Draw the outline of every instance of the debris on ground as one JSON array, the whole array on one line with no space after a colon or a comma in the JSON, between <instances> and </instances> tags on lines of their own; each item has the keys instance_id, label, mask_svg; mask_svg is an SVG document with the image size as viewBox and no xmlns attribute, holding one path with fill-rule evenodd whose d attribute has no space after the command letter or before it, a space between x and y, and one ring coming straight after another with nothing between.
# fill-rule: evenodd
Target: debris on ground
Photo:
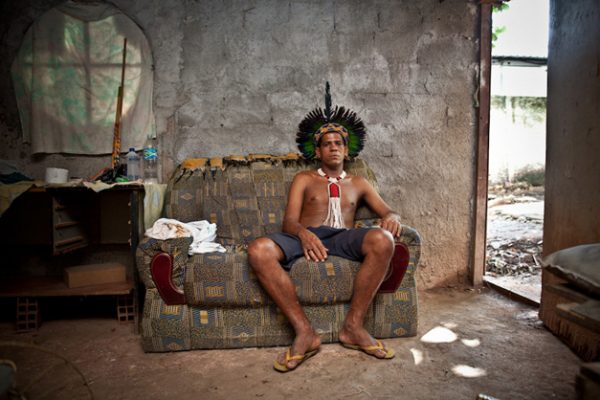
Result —
<instances>
[{"instance_id":1,"label":"debris on ground","mask_svg":"<svg viewBox=\"0 0 600 400\"><path fill-rule=\"evenodd\" d=\"M487 266L486 273L493 275L506 275L539 274L541 271L541 264L542 240L521 239L519 240L511 241L504 243L497 241L488 242L487 251Z\"/></svg>"},{"instance_id":2,"label":"debris on ground","mask_svg":"<svg viewBox=\"0 0 600 400\"><path fill-rule=\"evenodd\" d=\"M536 191L511 188L512 190L503 187L496 190L491 190L488 199L488 228L486 252L486 274L493 276L520 276L537 275L541 273L542 236L543 218L543 190Z\"/></svg>"}]
</instances>

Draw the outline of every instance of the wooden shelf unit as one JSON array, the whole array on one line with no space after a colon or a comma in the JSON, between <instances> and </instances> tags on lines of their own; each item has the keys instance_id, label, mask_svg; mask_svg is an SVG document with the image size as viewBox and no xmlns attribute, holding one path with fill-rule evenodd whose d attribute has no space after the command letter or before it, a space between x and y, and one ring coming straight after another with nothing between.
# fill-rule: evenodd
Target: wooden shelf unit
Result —
<instances>
[{"instance_id":1,"label":"wooden shelf unit","mask_svg":"<svg viewBox=\"0 0 600 400\"><path fill-rule=\"evenodd\" d=\"M129 279L126 282L95 285L73 288L68 287L62 278L58 277L26 277L21 276L15 277L4 278L0 284L0 297L57 297L80 296L126 295L130 294L134 286L133 280Z\"/></svg>"},{"instance_id":2,"label":"wooden shelf unit","mask_svg":"<svg viewBox=\"0 0 600 400\"><path fill-rule=\"evenodd\" d=\"M16 277L14 269L8 274L0 274L0 297L13 297L17 299L17 331L24 331L37 329L41 321L37 299L48 297L101 296L117 296L117 318L120 322L134 320L134 330L138 331L137 278L135 270L135 251L140 237L143 220L143 185L135 185L119 186L96 193L84 187L63 187L33 188L16 199L0 219L0 249L5 256L6 264L17 269ZM43 258L48 264L60 264L62 269L69 266L65 255L77 252L93 252L108 245L116 245L128 250L129 255L121 254L129 259L126 282L94 285L69 289L62 276L55 273L43 276L30 276L18 273L19 263L34 255L45 254Z\"/></svg>"}]
</instances>

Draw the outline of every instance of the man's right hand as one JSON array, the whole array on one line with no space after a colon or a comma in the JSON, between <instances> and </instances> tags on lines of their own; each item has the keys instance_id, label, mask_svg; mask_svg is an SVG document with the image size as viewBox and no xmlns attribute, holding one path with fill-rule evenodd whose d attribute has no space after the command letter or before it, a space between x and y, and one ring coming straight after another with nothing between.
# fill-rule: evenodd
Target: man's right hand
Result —
<instances>
[{"instance_id":1,"label":"man's right hand","mask_svg":"<svg viewBox=\"0 0 600 400\"><path fill-rule=\"evenodd\" d=\"M321 240L312 232L306 229L302 229L298 234L298 237L301 241L304 254L307 260L311 260L316 262L323 261L327 258L327 254L328 250L323 244Z\"/></svg>"}]
</instances>

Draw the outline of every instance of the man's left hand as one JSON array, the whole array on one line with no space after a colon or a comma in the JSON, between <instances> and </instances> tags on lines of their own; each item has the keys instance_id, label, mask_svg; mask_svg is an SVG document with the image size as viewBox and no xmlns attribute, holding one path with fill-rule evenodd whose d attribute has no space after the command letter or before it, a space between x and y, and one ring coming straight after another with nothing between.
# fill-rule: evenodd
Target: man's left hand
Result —
<instances>
[{"instance_id":1,"label":"man's left hand","mask_svg":"<svg viewBox=\"0 0 600 400\"><path fill-rule=\"evenodd\" d=\"M388 231L395 237L399 237L401 233L402 229L402 225L401 224L399 215L394 213L390 213L383 218L382 217L381 224L381 228L382 228Z\"/></svg>"}]
</instances>

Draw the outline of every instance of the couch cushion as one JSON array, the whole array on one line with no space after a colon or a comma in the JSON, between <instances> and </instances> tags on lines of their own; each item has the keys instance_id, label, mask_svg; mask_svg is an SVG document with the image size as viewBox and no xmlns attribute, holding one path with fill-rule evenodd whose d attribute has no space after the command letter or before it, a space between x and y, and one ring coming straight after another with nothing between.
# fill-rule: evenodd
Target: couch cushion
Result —
<instances>
[{"instance_id":1,"label":"couch cushion","mask_svg":"<svg viewBox=\"0 0 600 400\"><path fill-rule=\"evenodd\" d=\"M354 278L360 266L359 262L349 260L335 256L330 256L323 262L317 262L309 261L304 258L297 259L292 266L289 274L296 287L298 298L302 304L331 304L350 301L352 295Z\"/></svg>"},{"instance_id":2,"label":"couch cushion","mask_svg":"<svg viewBox=\"0 0 600 400\"><path fill-rule=\"evenodd\" d=\"M212 253L196 255L190 258L185 276L184 291L188 305L217 306L229 306L234 307L245 306L256 307L273 303L258 281L247 262L247 252L241 248L236 249L229 247L227 253ZM298 298L302 304L333 304L350 301L354 278L360 263L333 256L322 262L309 262L301 257L291 266L290 276L297 289Z\"/></svg>"},{"instance_id":3,"label":"couch cushion","mask_svg":"<svg viewBox=\"0 0 600 400\"><path fill-rule=\"evenodd\" d=\"M543 264L546 269L565 279L577 287L595 296L600 296L600 243L596 243L572 247L560 250L549 255L543 260Z\"/></svg>"},{"instance_id":4,"label":"couch cushion","mask_svg":"<svg viewBox=\"0 0 600 400\"><path fill-rule=\"evenodd\" d=\"M230 306L257 306L271 302L248 265L247 258L247 252L242 249L237 250L229 246L226 253L210 253L194 255L189 259L186 272L184 287L187 304L191 305Z\"/></svg>"}]
</instances>

